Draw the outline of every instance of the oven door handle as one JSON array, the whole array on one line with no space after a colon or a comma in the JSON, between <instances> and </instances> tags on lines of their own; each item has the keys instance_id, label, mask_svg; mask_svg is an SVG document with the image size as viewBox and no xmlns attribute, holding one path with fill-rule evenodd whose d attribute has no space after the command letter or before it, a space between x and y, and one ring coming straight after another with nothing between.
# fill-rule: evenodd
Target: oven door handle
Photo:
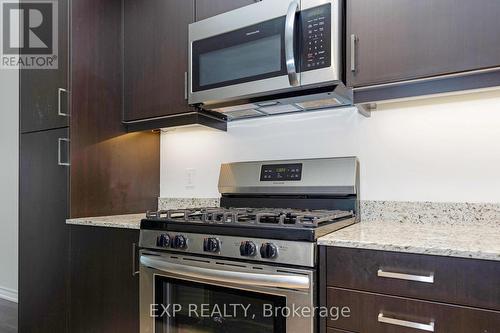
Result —
<instances>
[{"instance_id":1,"label":"oven door handle","mask_svg":"<svg viewBox=\"0 0 500 333\"><path fill-rule=\"evenodd\" d=\"M183 277L187 277L209 281L230 283L240 285L248 286L273 287L291 289L310 289L310 280L308 276L292 275L265 274L220 270L171 263L154 256L141 255L140 261L142 265L161 271Z\"/></svg>"},{"instance_id":2,"label":"oven door handle","mask_svg":"<svg viewBox=\"0 0 500 333\"><path fill-rule=\"evenodd\" d=\"M296 69L294 49L294 44L295 36L294 32L295 28L295 22L296 14L299 9L299 1L293 0L289 5L286 17L285 24L285 55L286 65L289 82L291 86L298 86L299 83Z\"/></svg>"}]
</instances>

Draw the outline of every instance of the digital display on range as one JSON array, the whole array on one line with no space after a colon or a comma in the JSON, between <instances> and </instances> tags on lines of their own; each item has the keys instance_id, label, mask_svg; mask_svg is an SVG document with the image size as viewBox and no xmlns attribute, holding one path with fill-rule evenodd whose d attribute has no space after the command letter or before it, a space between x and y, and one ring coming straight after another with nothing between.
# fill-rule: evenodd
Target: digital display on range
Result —
<instances>
[{"instance_id":1,"label":"digital display on range","mask_svg":"<svg viewBox=\"0 0 500 333\"><path fill-rule=\"evenodd\" d=\"M260 180L263 181L300 181L302 174L302 166L301 162L296 164L290 164L268 165L263 165L261 169L261 173Z\"/></svg>"}]
</instances>

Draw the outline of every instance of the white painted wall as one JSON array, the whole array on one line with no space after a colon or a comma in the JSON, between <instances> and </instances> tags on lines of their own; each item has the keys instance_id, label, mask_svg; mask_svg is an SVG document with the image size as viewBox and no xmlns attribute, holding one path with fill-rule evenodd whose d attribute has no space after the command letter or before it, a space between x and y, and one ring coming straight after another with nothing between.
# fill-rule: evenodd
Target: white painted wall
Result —
<instances>
[{"instance_id":1,"label":"white painted wall","mask_svg":"<svg viewBox=\"0 0 500 333\"><path fill-rule=\"evenodd\" d=\"M171 130L161 135L161 197L218 197L217 182L220 163L236 161L357 155L361 164L361 200L372 200L459 202L500 202L500 91L492 91L449 97L443 97L382 105L368 119L359 115L351 108L236 122L230 123L227 133L199 128L190 128ZM191 170L192 185L187 185L187 168Z\"/></svg>"},{"instance_id":2,"label":"white painted wall","mask_svg":"<svg viewBox=\"0 0 500 333\"><path fill-rule=\"evenodd\" d=\"M1 158L0 167L0 298L6 298L17 302L18 278L18 158L19 145L18 142L18 115L19 83L17 70L8 70L0 69L0 154Z\"/></svg>"}]
</instances>

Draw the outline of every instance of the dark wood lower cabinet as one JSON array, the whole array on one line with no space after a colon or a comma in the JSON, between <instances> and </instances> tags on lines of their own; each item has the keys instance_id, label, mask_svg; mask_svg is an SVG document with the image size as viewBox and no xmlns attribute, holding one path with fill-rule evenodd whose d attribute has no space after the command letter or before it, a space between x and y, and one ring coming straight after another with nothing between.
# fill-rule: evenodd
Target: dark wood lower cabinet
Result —
<instances>
[{"instance_id":1,"label":"dark wood lower cabinet","mask_svg":"<svg viewBox=\"0 0 500 333\"><path fill-rule=\"evenodd\" d=\"M500 263L496 261L469 259L406 253L358 249L329 247L326 251L328 265L326 271L329 286L358 290L368 291L376 293L448 303L500 311L500 284L494 279L487 277L500 276ZM384 277L379 271L387 273L397 273L405 275L422 276L432 276L432 281L423 282L399 278Z\"/></svg>"},{"instance_id":2,"label":"dark wood lower cabinet","mask_svg":"<svg viewBox=\"0 0 500 333\"><path fill-rule=\"evenodd\" d=\"M139 333L139 277L131 275L134 268L132 252L132 244L138 242L139 236L139 231L135 230L85 226L71 226L70 235L70 267L71 271L70 286L70 333Z\"/></svg>"},{"instance_id":3,"label":"dark wood lower cabinet","mask_svg":"<svg viewBox=\"0 0 500 333\"><path fill-rule=\"evenodd\" d=\"M500 262L483 260L349 248L333 247L320 247L319 295L320 305L333 309L339 309L338 314L346 307L351 311L345 316L340 315L320 319L320 333L414 333L430 331L438 333L500 333L500 303L498 284L495 279L500 271Z\"/></svg>"},{"instance_id":4,"label":"dark wood lower cabinet","mask_svg":"<svg viewBox=\"0 0 500 333\"><path fill-rule=\"evenodd\" d=\"M20 135L19 239L19 333L52 333L67 332L66 312L67 308L68 256L68 229L65 223L68 213L68 166L58 164L58 155L63 153L65 148L63 144L59 147L59 139L68 137L68 128L64 128Z\"/></svg>"},{"instance_id":5,"label":"dark wood lower cabinet","mask_svg":"<svg viewBox=\"0 0 500 333\"><path fill-rule=\"evenodd\" d=\"M499 332L500 326L500 312L445 304L363 292L337 288L328 288L328 306L337 308L349 307L351 311L348 318L340 317L336 320L330 318L327 322L327 326L363 333L384 333L388 332L409 333L424 332L426 327L434 326L433 332L440 333L490 333ZM408 328L414 324L426 325L419 328Z\"/></svg>"}]
</instances>

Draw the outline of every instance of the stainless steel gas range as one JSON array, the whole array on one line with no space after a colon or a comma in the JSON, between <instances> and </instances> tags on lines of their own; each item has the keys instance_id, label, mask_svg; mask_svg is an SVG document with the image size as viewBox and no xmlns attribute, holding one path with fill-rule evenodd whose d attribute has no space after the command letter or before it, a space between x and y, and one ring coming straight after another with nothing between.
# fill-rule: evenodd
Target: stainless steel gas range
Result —
<instances>
[{"instance_id":1,"label":"stainless steel gas range","mask_svg":"<svg viewBox=\"0 0 500 333\"><path fill-rule=\"evenodd\" d=\"M141 333L227 332L234 333L256 332L261 333L305 333L317 331L317 257L316 240L323 235L357 222L359 211L359 167L356 157L234 163L222 165L219 180L221 207L160 211L151 213L141 222L140 291Z\"/></svg>"}]
</instances>

